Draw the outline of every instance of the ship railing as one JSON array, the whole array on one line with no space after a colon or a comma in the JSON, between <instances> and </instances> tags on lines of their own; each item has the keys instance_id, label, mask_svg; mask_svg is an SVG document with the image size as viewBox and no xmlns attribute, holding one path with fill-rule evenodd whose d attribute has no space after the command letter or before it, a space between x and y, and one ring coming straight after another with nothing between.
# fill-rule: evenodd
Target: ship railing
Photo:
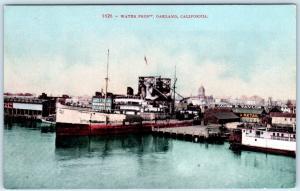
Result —
<instances>
[{"instance_id":1,"label":"ship railing","mask_svg":"<svg viewBox=\"0 0 300 191\"><path fill-rule=\"evenodd\" d=\"M283 137L275 136L271 135L271 138L267 138L262 136L254 135L245 135L248 137L258 138L265 139L279 140L284 141L288 141L295 142L296 140L296 138L290 137Z\"/></svg>"},{"instance_id":2,"label":"ship railing","mask_svg":"<svg viewBox=\"0 0 300 191\"><path fill-rule=\"evenodd\" d=\"M286 137L272 136L271 134L271 139L276 140L289 141L294 142L292 141L296 141L296 139L291 137Z\"/></svg>"},{"instance_id":3,"label":"ship railing","mask_svg":"<svg viewBox=\"0 0 300 191\"><path fill-rule=\"evenodd\" d=\"M86 107L78 107L74 106L62 105L62 104L58 107L56 108L68 109L73 110L88 111L93 111L92 108Z\"/></svg>"},{"instance_id":4,"label":"ship railing","mask_svg":"<svg viewBox=\"0 0 300 191\"><path fill-rule=\"evenodd\" d=\"M296 142L296 138L290 138L290 141Z\"/></svg>"}]
</instances>

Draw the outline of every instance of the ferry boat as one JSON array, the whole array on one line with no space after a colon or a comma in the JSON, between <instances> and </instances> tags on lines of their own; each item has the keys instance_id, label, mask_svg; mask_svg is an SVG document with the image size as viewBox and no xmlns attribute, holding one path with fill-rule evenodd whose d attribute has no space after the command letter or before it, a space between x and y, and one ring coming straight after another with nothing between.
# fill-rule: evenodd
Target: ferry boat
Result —
<instances>
[{"instance_id":1,"label":"ferry boat","mask_svg":"<svg viewBox=\"0 0 300 191\"><path fill-rule=\"evenodd\" d=\"M245 128L235 129L231 135L229 139L230 143L230 148L234 150L237 149L257 151L283 155L296 156L296 132L293 130L281 129L262 127L258 127L254 128Z\"/></svg>"}]
</instances>

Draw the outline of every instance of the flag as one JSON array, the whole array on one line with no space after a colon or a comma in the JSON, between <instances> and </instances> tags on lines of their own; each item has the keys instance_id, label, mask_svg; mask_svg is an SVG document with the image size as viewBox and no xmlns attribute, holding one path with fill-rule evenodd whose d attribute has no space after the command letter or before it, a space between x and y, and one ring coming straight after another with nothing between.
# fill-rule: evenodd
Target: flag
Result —
<instances>
[{"instance_id":1,"label":"flag","mask_svg":"<svg viewBox=\"0 0 300 191\"><path fill-rule=\"evenodd\" d=\"M148 65L147 59L145 55L144 58L146 65Z\"/></svg>"}]
</instances>

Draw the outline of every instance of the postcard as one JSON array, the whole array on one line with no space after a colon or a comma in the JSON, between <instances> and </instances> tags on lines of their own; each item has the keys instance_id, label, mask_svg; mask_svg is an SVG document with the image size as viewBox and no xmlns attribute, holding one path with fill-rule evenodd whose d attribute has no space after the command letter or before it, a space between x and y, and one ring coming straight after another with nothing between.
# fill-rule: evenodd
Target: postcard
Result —
<instances>
[{"instance_id":1,"label":"postcard","mask_svg":"<svg viewBox=\"0 0 300 191\"><path fill-rule=\"evenodd\" d=\"M4 187L8 189L189 189L214 188L293 188L296 181L296 6L292 4L237 5L12 5L4 6L4 129L3 176Z\"/></svg>"}]
</instances>

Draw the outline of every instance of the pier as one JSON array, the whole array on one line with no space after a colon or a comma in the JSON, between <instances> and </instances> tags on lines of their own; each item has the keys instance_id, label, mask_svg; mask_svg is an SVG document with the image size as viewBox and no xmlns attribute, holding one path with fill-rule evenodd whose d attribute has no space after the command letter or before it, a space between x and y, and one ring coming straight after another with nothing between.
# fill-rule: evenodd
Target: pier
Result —
<instances>
[{"instance_id":1,"label":"pier","mask_svg":"<svg viewBox=\"0 0 300 191\"><path fill-rule=\"evenodd\" d=\"M175 127L169 128L153 128L152 131L153 135L168 137L175 139L183 140L187 141L198 142L220 143L224 143L224 137L221 132L219 128L219 126L215 125L206 126L200 125L196 125L198 126Z\"/></svg>"}]
</instances>

